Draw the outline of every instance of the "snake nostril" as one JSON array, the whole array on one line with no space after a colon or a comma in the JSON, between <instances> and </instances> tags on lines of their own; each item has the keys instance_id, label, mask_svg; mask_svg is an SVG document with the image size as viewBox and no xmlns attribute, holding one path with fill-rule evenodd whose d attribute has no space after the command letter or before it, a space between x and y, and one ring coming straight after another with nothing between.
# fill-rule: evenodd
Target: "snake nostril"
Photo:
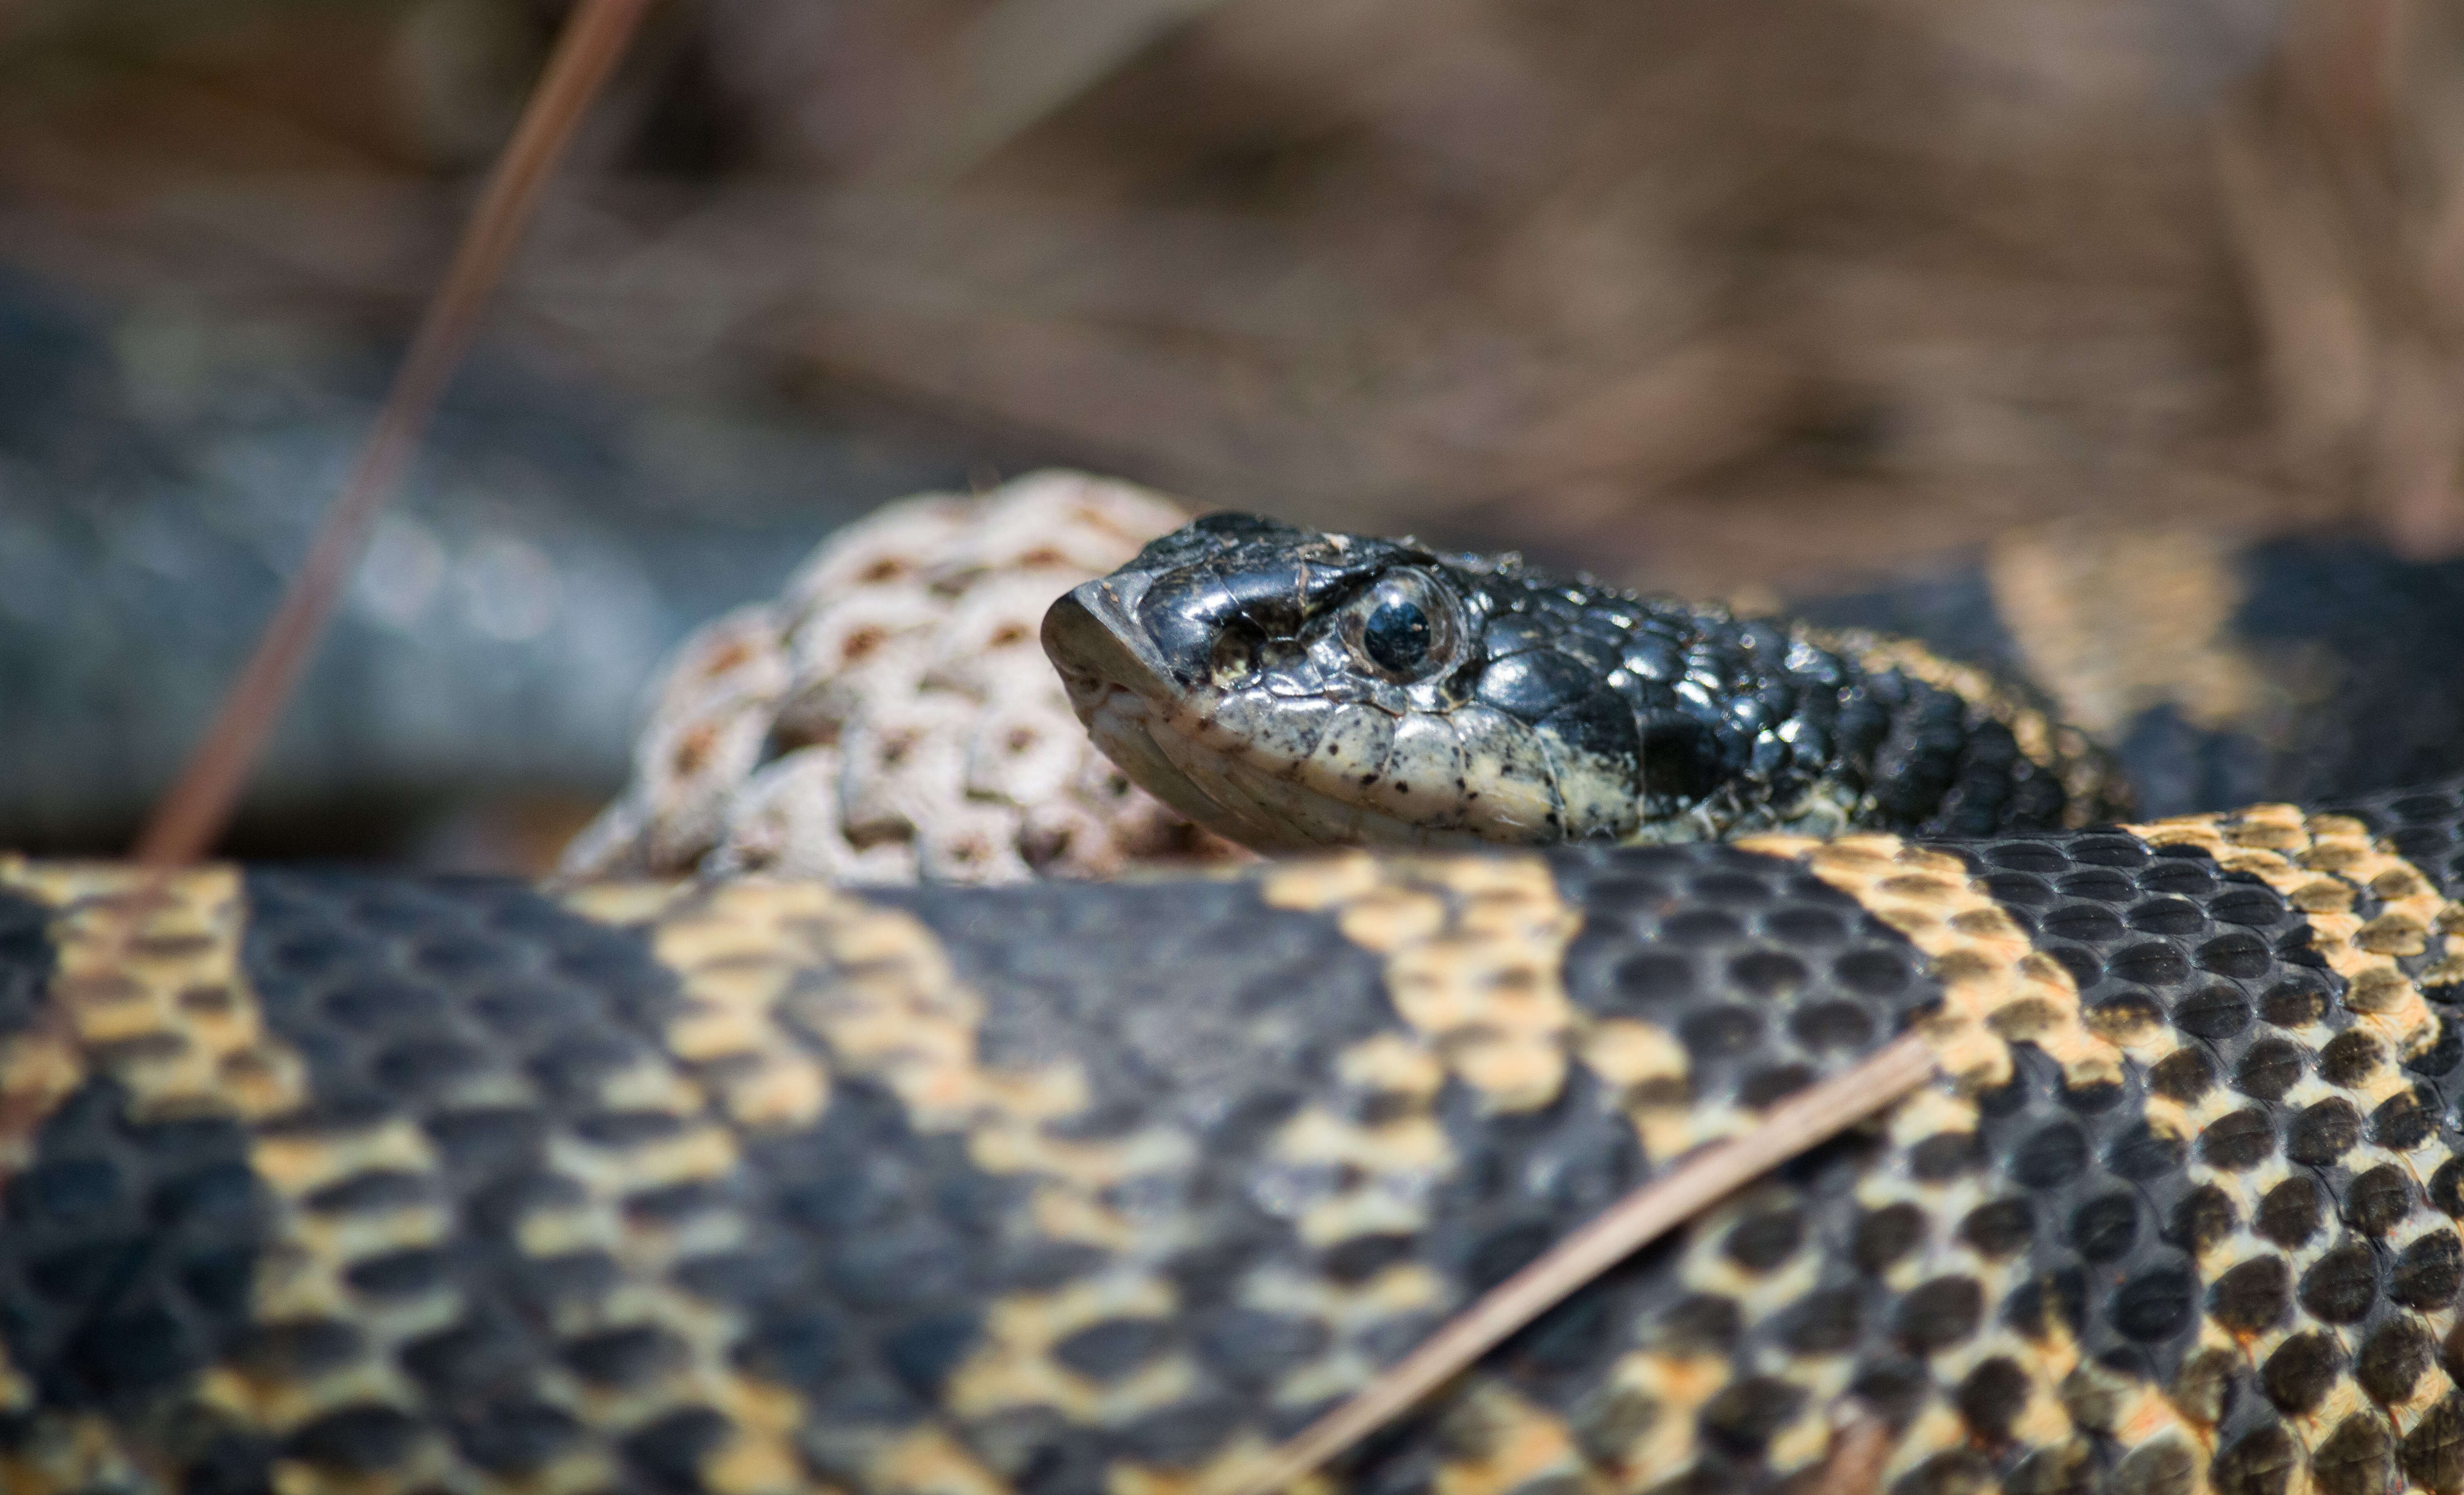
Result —
<instances>
[{"instance_id":1,"label":"snake nostril","mask_svg":"<svg viewBox=\"0 0 2464 1495\"><path fill-rule=\"evenodd\" d=\"M1211 682L1219 688L1231 687L1254 675L1259 668L1259 650L1265 640L1246 620L1235 620L1218 631L1208 659Z\"/></svg>"}]
</instances>

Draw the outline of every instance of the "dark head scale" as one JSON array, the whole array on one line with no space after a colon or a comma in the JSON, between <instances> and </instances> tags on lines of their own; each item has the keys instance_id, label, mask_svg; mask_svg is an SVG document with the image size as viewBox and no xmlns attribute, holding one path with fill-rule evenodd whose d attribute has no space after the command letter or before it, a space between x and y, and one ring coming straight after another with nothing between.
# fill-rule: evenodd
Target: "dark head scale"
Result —
<instances>
[{"instance_id":1,"label":"dark head scale","mask_svg":"<svg viewBox=\"0 0 2464 1495\"><path fill-rule=\"evenodd\" d=\"M1441 554L1410 540L1321 534L1242 514L1219 514L1155 540L1126 567L1056 602L1044 622L1044 642L1097 743L1138 782L1210 828L1252 846L1695 840L1759 830L1834 831L1858 826L1972 833L2078 820L2093 754L2010 689L1896 643L1813 630L1529 571L1516 559Z\"/></svg>"}]
</instances>

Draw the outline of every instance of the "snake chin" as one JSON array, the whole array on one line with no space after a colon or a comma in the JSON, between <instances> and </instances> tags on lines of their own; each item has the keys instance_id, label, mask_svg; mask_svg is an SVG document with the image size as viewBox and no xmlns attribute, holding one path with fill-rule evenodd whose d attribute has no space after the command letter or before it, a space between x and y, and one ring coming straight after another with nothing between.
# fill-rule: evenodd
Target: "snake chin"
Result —
<instances>
[{"instance_id":1,"label":"snake chin","mask_svg":"<svg viewBox=\"0 0 2464 1495\"><path fill-rule=\"evenodd\" d=\"M1081 715L1097 746L1135 781L1199 824L1219 835L1265 852L1300 851L1356 845L1468 849L1490 843L1470 831L1405 820L1327 793L1299 780L1299 765L1253 762L1241 749L1210 745L1209 723L1193 712L1162 706L1118 684L1099 683L1086 692Z\"/></svg>"},{"instance_id":2,"label":"snake chin","mask_svg":"<svg viewBox=\"0 0 2464 1495\"><path fill-rule=\"evenodd\" d=\"M1132 692L1109 685L1093 709L1080 713L1095 744L1135 782L1205 829L1259 850L1293 849L1307 845L1263 815L1258 805L1243 804L1224 792L1222 776L1201 762L1193 762L1184 741L1168 729L1158 734L1151 720L1148 702ZM1166 741L1183 751L1166 752Z\"/></svg>"}]
</instances>

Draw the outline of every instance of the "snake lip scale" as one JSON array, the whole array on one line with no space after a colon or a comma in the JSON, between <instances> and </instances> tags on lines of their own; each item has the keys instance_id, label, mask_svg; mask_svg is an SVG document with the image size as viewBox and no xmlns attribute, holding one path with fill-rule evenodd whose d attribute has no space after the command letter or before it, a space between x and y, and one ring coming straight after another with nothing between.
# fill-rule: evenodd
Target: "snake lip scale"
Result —
<instances>
[{"instance_id":1,"label":"snake lip scale","mask_svg":"<svg viewBox=\"0 0 2464 1495\"><path fill-rule=\"evenodd\" d=\"M620 1495L1196 1495L1231 1486L1458 1309L1638 1184L1910 1034L1941 1077L1607 1272L1305 1486L1313 1495L2464 1495L2464 781L2302 811L2282 805L2125 825L2063 826L2094 788L2053 727L1953 666L1390 544L1214 519L1054 608L1045 632L1085 713L1205 794L1237 786L1271 830L1271 772L1238 780L1180 744L1209 731L1221 761L1247 752L1220 709L1266 675L1401 719L1478 707L1515 721L1553 776L1524 802L1558 812L1552 845L1460 854L1393 848L1117 884L867 890L765 880L554 886L334 871L0 862L0 1489L31 1495L616 1492ZM1802 641L1842 665L1830 705L1898 695L1883 745L1957 715L1960 769L1923 804L1882 792L1925 754L1815 757L1805 772L1857 825L1815 837L1751 736L1696 729L1746 766L1656 821L1591 823L1556 752L1646 691L1526 656L1594 632L1595 612L1631 617L1567 658L1666 643L1723 715ZM1963 836L1959 816L2046 780L2062 808ZM1585 686L1573 711L1513 694L1515 674ZM1311 814L1361 809L1326 779ZM2029 773L1968 746L2007 738Z\"/></svg>"}]
</instances>

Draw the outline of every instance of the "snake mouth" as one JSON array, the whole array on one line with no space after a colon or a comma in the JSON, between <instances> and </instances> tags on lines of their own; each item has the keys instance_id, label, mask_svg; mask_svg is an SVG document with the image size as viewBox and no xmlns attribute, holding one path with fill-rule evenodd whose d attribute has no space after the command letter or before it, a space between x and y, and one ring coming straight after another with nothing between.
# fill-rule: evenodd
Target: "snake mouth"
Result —
<instances>
[{"instance_id":1,"label":"snake mouth","mask_svg":"<svg viewBox=\"0 0 2464 1495\"><path fill-rule=\"evenodd\" d=\"M1360 844L1471 848L1485 839L1463 828L1391 814L1312 781L1308 755L1277 750L1260 732L1235 727L1241 701L1210 682L1184 680L1173 670L1134 617L1149 578L1132 571L1083 584L1055 603L1043 621L1042 643L1064 681L1073 710L1100 750L1141 786L1200 826L1263 853L1300 851Z\"/></svg>"},{"instance_id":2,"label":"snake mouth","mask_svg":"<svg viewBox=\"0 0 2464 1495\"><path fill-rule=\"evenodd\" d=\"M1079 585L1049 607L1040 629L1044 649L1060 674L1073 710L1100 750L1142 787L1205 829L1259 850L1293 849L1314 844L1292 836L1288 822L1227 790L1221 771L1224 755L1198 746L1192 737L1203 715L1134 619L1134 605L1152 578L1127 571Z\"/></svg>"},{"instance_id":3,"label":"snake mouth","mask_svg":"<svg viewBox=\"0 0 2464 1495\"><path fill-rule=\"evenodd\" d=\"M1172 671L1134 619L1133 606L1153 580L1143 573L1124 572L1080 584L1052 604L1041 624L1041 645L1065 682L1074 708L1084 721L1094 702L1113 689L1160 701L1176 693Z\"/></svg>"}]
</instances>

